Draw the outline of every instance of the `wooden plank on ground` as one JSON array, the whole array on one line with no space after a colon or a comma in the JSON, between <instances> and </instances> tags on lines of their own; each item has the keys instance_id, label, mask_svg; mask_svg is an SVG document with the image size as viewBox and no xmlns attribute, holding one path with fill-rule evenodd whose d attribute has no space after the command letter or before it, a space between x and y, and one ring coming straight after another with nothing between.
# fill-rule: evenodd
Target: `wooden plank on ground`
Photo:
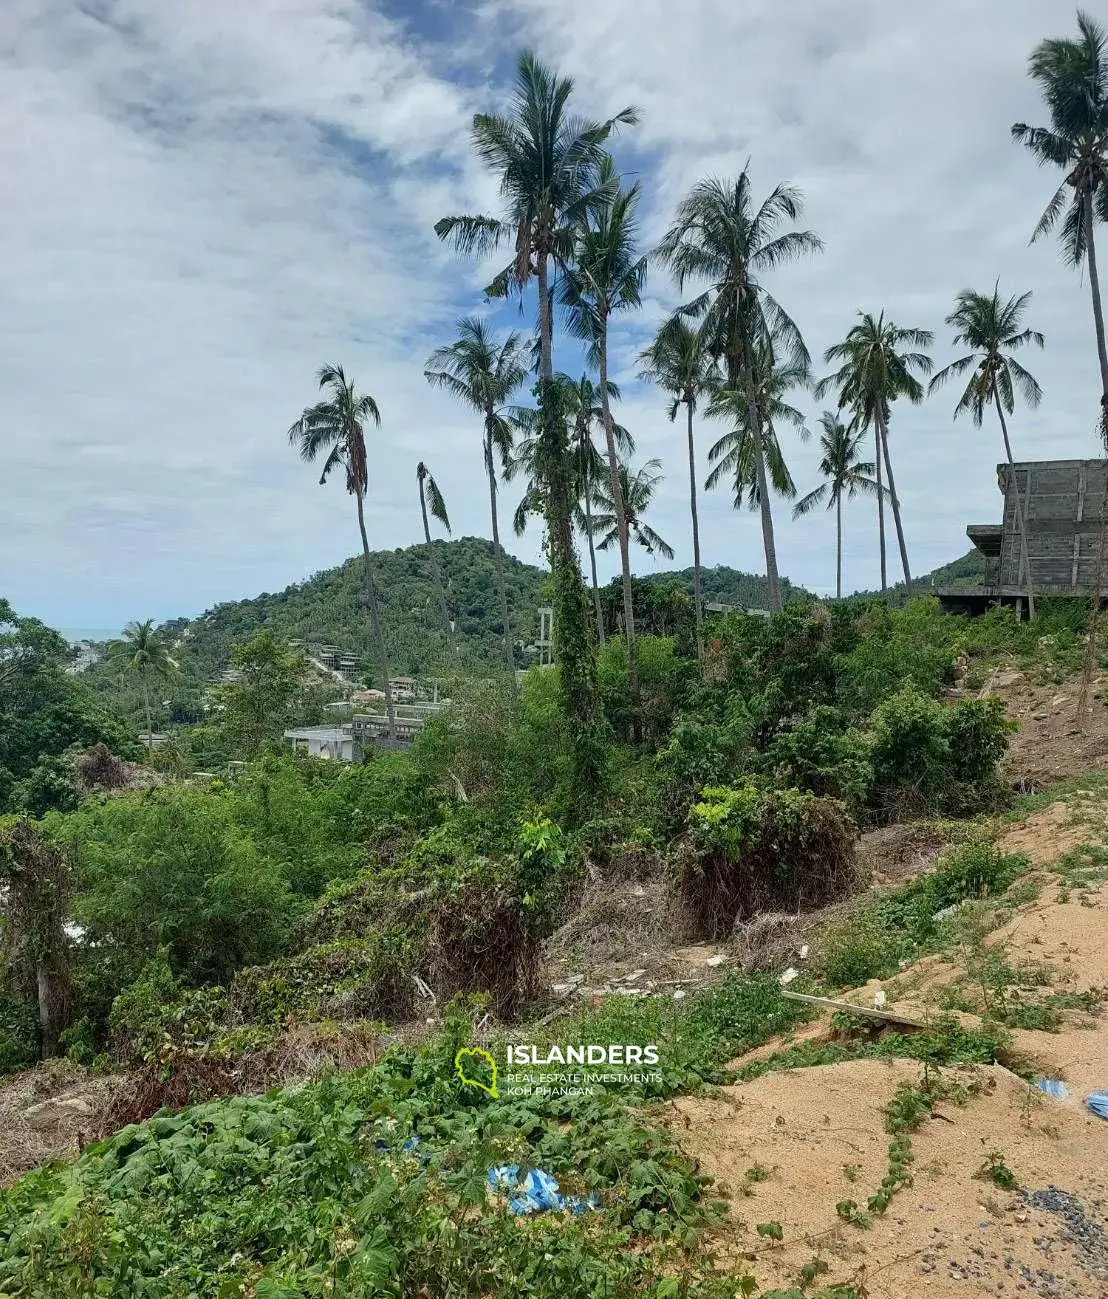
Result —
<instances>
[{"instance_id":1,"label":"wooden plank on ground","mask_svg":"<svg viewBox=\"0 0 1108 1299\"><path fill-rule=\"evenodd\" d=\"M925 1029L932 1026L927 1021L914 1016L898 1012L894 1009L854 1003L840 999L817 996L795 992L784 989L782 995L788 999L824 1007L833 1011L862 1015L879 1021L905 1025L916 1028Z\"/></svg>"}]
</instances>

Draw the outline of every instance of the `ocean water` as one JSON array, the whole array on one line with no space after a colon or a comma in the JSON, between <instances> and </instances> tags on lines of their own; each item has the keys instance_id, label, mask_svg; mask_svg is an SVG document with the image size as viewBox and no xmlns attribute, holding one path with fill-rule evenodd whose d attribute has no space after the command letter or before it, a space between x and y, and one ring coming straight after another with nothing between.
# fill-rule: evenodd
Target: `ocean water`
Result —
<instances>
[{"instance_id":1,"label":"ocean water","mask_svg":"<svg viewBox=\"0 0 1108 1299\"><path fill-rule=\"evenodd\" d=\"M58 628L59 633L72 644L87 640L99 642L120 638L120 629L88 628Z\"/></svg>"}]
</instances>

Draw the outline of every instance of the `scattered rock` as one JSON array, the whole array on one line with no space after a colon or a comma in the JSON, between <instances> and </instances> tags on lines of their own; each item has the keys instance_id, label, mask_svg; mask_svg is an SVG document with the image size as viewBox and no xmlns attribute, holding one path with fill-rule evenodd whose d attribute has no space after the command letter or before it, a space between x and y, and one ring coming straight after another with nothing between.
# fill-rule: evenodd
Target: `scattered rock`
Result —
<instances>
[{"instance_id":1,"label":"scattered rock","mask_svg":"<svg viewBox=\"0 0 1108 1299\"><path fill-rule=\"evenodd\" d=\"M83 1098L52 1098L27 1108L24 1112L24 1116L31 1127L39 1131L45 1130L88 1117L93 1113L92 1106Z\"/></svg>"}]
</instances>

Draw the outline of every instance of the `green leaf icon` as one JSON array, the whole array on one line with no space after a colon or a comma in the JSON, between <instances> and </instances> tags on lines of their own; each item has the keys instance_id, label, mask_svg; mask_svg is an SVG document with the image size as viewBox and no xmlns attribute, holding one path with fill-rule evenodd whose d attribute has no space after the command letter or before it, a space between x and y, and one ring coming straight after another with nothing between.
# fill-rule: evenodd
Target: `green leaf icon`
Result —
<instances>
[{"instance_id":1,"label":"green leaf icon","mask_svg":"<svg viewBox=\"0 0 1108 1299\"><path fill-rule=\"evenodd\" d=\"M481 1048L461 1048L455 1056L455 1067L460 1078L465 1083L477 1087L487 1092L494 1098L498 1097L496 1086L497 1072L497 1065L491 1053ZM491 1083L486 1083L471 1075L475 1072L474 1065L479 1062L483 1064L491 1071Z\"/></svg>"}]
</instances>

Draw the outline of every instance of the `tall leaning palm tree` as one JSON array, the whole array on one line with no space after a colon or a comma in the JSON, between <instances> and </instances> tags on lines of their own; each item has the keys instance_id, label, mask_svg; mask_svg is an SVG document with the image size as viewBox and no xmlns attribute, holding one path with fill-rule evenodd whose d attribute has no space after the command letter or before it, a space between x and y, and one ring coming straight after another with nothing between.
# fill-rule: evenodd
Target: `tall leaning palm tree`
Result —
<instances>
[{"instance_id":1,"label":"tall leaning palm tree","mask_svg":"<svg viewBox=\"0 0 1108 1299\"><path fill-rule=\"evenodd\" d=\"M809 437L803 414L786 399L794 388L808 389L811 385L810 368L806 358L791 356L779 357L772 337L762 337L755 343L753 370L754 409L762 432L766 485L780 496L791 499L796 496L796 488L781 448L777 428L787 424L796 429L803 442ZM713 467L704 484L710 490L730 478L734 491L734 508L739 509L745 504L752 510L760 507L759 484L756 470L754 434L746 394L722 387L711 394L707 409L708 417L729 419L734 426L709 449L708 458Z\"/></svg>"},{"instance_id":2,"label":"tall leaning palm tree","mask_svg":"<svg viewBox=\"0 0 1108 1299\"><path fill-rule=\"evenodd\" d=\"M955 345L972 350L937 373L928 387L931 393L952 378L971 372L970 378L956 406L954 416L969 412L976 427L981 427L986 405L994 405L999 419L1014 492L1021 547L1021 566L1027 591L1029 618L1035 618L1034 590L1028 551L1026 510L1015 481L1014 462L1005 414L1013 414L1016 387L1030 407L1038 407L1043 392L1034 377L1010 354L1030 343L1042 348L1045 340L1040 332L1022 327L1024 314L1032 296L1031 291L1001 302L997 283L991 296L965 289L957 295L954 310L945 320L953 328Z\"/></svg>"},{"instance_id":3,"label":"tall leaning palm tree","mask_svg":"<svg viewBox=\"0 0 1108 1299\"><path fill-rule=\"evenodd\" d=\"M633 473L625 463L619 466L621 497L624 504L626 524L631 538L650 555L657 553L672 561L674 550L643 518L662 480L661 461L655 458L648 461ZM612 492L608 483L602 481L597 484L596 503L600 512L593 517L593 528L601 537L597 547L602 550L610 549L619 539L619 524Z\"/></svg>"},{"instance_id":4,"label":"tall leaning palm tree","mask_svg":"<svg viewBox=\"0 0 1108 1299\"><path fill-rule=\"evenodd\" d=\"M823 430L820 437L822 456L818 469L826 480L796 503L793 512L794 519L806 515L826 500L828 509L834 508L836 513L836 599L842 599L842 540L843 536L842 507L843 498L851 500L860 494L875 495L883 490L874 477L875 464L860 460L860 445L865 433L864 429L844 424L834 412L824 411L820 419Z\"/></svg>"},{"instance_id":5,"label":"tall leaning palm tree","mask_svg":"<svg viewBox=\"0 0 1108 1299\"><path fill-rule=\"evenodd\" d=\"M515 331L500 343L496 343L486 322L478 317L464 317L457 322L458 337L453 344L436 349L428 359L425 377L433 386L442 388L482 416L482 448L489 493L493 548L501 610L503 649L506 668L514 682L515 658L509 616L503 552L500 540L497 495L498 472L497 458L505 468L511 455L513 440L513 425L510 399L527 378L527 342Z\"/></svg>"},{"instance_id":6,"label":"tall leaning palm tree","mask_svg":"<svg viewBox=\"0 0 1108 1299\"><path fill-rule=\"evenodd\" d=\"M603 205L609 194L596 182L607 139L618 125L637 122L637 112L629 107L607 121L586 121L569 112L574 81L556 75L527 50L520 56L511 108L507 114L477 114L472 121L472 141L480 160L499 177L503 209L501 216L449 216L435 223L435 233L463 253L484 256L509 243L514 257L489 286L490 297L525 291L534 279L538 298L540 449L537 466L541 476L554 590L555 626L563 703L578 732L577 771L579 793L593 776L589 754L596 748L583 734L597 721L598 703L595 656L589 639L587 615L573 533L572 463L554 386L551 272L563 272L572 255L577 230L586 212Z\"/></svg>"},{"instance_id":7,"label":"tall leaning palm tree","mask_svg":"<svg viewBox=\"0 0 1108 1299\"><path fill-rule=\"evenodd\" d=\"M139 683L144 703L148 751L152 751L153 743L151 688L155 680L169 678L177 668L177 663L169 654L167 647L155 628L153 619L134 621L124 627L121 640L114 642L109 652L119 663L124 674L136 677Z\"/></svg>"},{"instance_id":8,"label":"tall leaning palm tree","mask_svg":"<svg viewBox=\"0 0 1108 1299\"><path fill-rule=\"evenodd\" d=\"M638 699L634 617L630 562L630 529L623 497L620 465L609 394L608 353L610 320L614 313L639 308L648 262L636 253L636 213L640 188L637 182L625 190L619 183L611 157L605 156L598 171L598 187L606 193L606 201L581 215L573 261L562 281L562 299L568 310L570 333L588 343L588 360L597 367L608 464L610 494L617 527L621 566L625 640L627 645L629 683L632 700Z\"/></svg>"},{"instance_id":9,"label":"tall leaning palm tree","mask_svg":"<svg viewBox=\"0 0 1108 1299\"><path fill-rule=\"evenodd\" d=\"M705 332L678 315L673 317L661 326L653 342L640 356L640 377L654 383L671 398L668 409L669 420L673 423L682 404L686 407L691 522L692 526L694 606L697 652L703 658L703 607L699 526L697 502L697 476L693 424L697 403L719 386L721 377L717 362L711 354Z\"/></svg>"},{"instance_id":10,"label":"tall leaning palm tree","mask_svg":"<svg viewBox=\"0 0 1108 1299\"><path fill-rule=\"evenodd\" d=\"M585 537L589 551L593 603L597 622L598 643L603 645L605 641L604 619L600 600L591 512L591 508L600 476L608 470L593 440L593 425L604 420L604 405L598 387L586 373L574 384L565 376L555 376L564 380L567 410L572 417L571 445L576 467L578 512L577 524ZM621 454L632 454L635 450L633 437L622 425L613 424L614 439ZM610 380L606 383L608 401L621 399L618 386Z\"/></svg>"},{"instance_id":11,"label":"tall leaning palm tree","mask_svg":"<svg viewBox=\"0 0 1108 1299\"><path fill-rule=\"evenodd\" d=\"M457 661L458 652L453 623L449 615L442 573L430 534L429 514L440 522L449 535L451 530L445 501L437 484L424 462L420 461L417 467L417 479L424 536L436 589L443 632L452 658Z\"/></svg>"},{"instance_id":12,"label":"tall leaning palm tree","mask_svg":"<svg viewBox=\"0 0 1108 1299\"><path fill-rule=\"evenodd\" d=\"M875 429L877 480L880 485L881 463L885 468L905 583L910 589L911 579L904 531L888 445L888 426L892 402L903 397L916 405L923 400L924 390L915 372L928 375L933 365L929 356L919 349L930 346L934 337L930 331L900 327L883 315L858 312L858 322L850 328L844 340L826 350L824 360L829 363L838 362L840 368L816 385L816 396L822 396L830 390L837 390L839 410L850 409L863 426ZM887 587L883 505L886 493L877 492L882 593Z\"/></svg>"},{"instance_id":13,"label":"tall leaning palm tree","mask_svg":"<svg viewBox=\"0 0 1108 1299\"><path fill-rule=\"evenodd\" d=\"M707 282L709 287L681 310L685 315L702 318L712 351L724 364L726 387L745 396L753 442L754 475L757 483L771 612L780 610L782 603L766 471L762 426L755 402L755 349L760 338L775 336L783 353L798 361L808 362L808 354L798 327L763 285L762 276L779 265L822 248L822 241L809 230L782 229L799 218L802 202L799 190L780 184L756 207L747 168L734 182L710 179L699 182L679 205L675 221L659 245L658 254L671 269L680 287L691 281Z\"/></svg>"},{"instance_id":14,"label":"tall leaning palm tree","mask_svg":"<svg viewBox=\"0 0 1108 1299\"><path fill-rule=\"evenodd\" d=\"M378 596L365 521L364 504L368 487L368 461L365 434L367 422L380 427L380 411L371 394L358 392L352 380L347 378L341 364L324 364L318 374L318 389L328 394L326 399L305 410L288 431L288 439L306 463L313 463L322 454L325 458L319 482L322 486L332 472L340 468L344 471L347 492L355 498L357 520L363 551L366 597L383 681L389 737L395 737L396 717L387 647L380 615Z\"/></svg>"},{"instance_id":15,"label":"tall leaning palm tree","mask_svg":"<svg viewBox=\"0 0 1108 1299\"><path fill-rule=\"evenodd\" d=\"M1012 137L1026 145L1040 165L1049 164L1063 168L1067 176L1050 201L1031 236L1033 241L1051 231L1062 217L1061 239L1064 258L1076 268L1087 259L1101 380L1101 433L1108 448L1108 353L1093 230L1097 220L1108 221L1108 53L1104 28L1086 13L1077 12L1078 35L1076 39L1047 39L1034 48L1027 69L1043 94L1050 121L1049 128L1017 123L1011 127Z\"/></svg>"}]
</instances>

